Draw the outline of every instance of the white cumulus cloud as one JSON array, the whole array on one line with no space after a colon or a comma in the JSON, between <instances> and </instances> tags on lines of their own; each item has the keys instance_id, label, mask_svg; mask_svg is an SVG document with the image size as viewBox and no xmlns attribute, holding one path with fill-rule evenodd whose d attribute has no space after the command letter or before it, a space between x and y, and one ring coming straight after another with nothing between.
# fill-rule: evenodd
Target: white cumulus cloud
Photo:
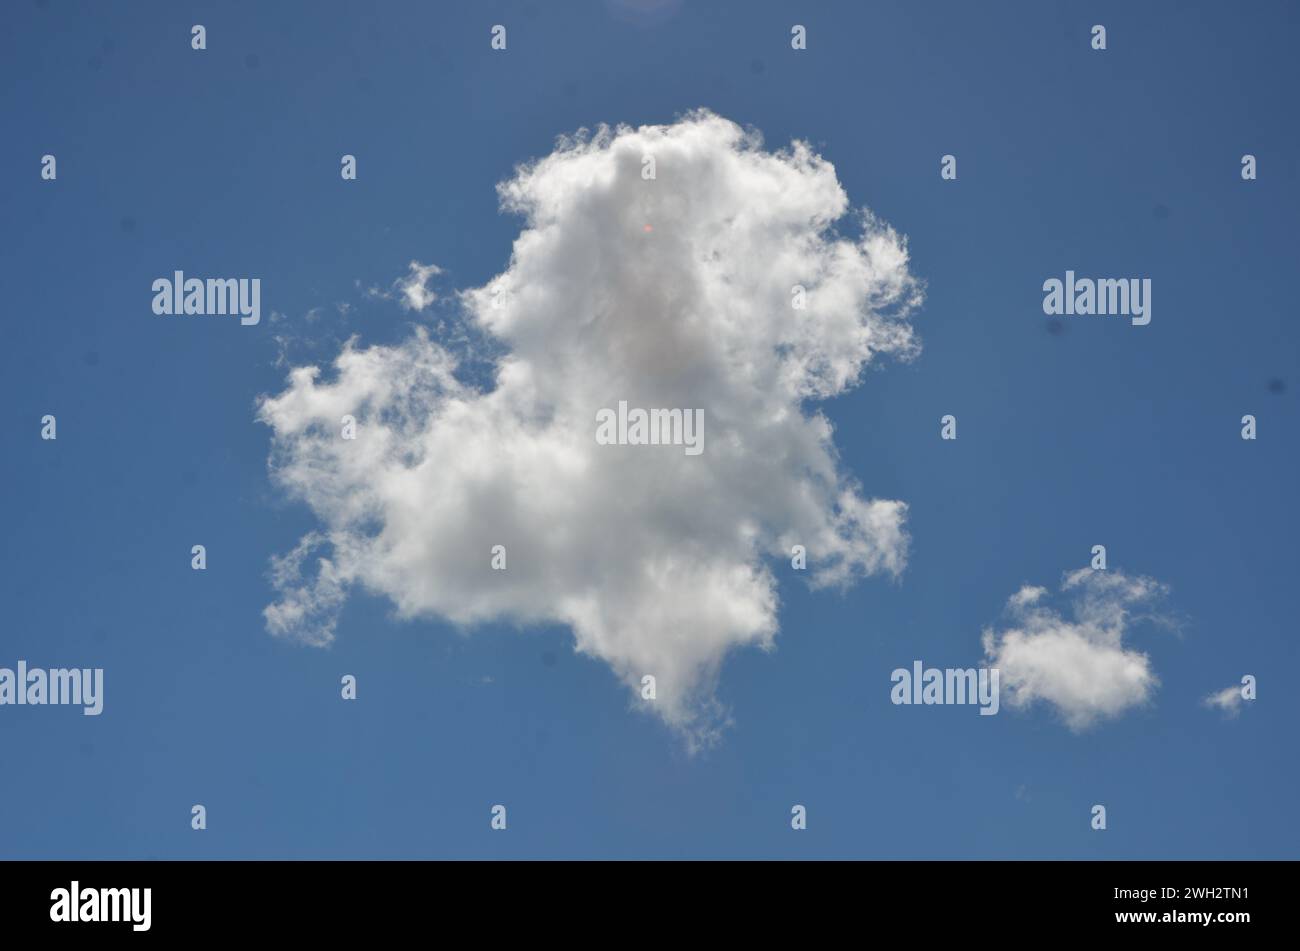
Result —
<instances>
[{"instance_id":1,"label":"white cumulus cloud","mask_svg":"<svg viewBox=\"0 0 1300 951\"><path fill-rule=\"evenodd\" d=\"M499 620L568 625L578 650L607 662L639 704L642 675L656 677L657 699L643 703L698 746L713 741L726 718L713 696L720 665L733 647L771 647L778 628L776 570L788 570L792 545L805 545L813 585L845 585L866 574L899 575L907 562L906 503L869 497L838 464L829 421L810 404L849 390L878 354L909 358L918 350L908 316L921 300L903 238L865 211L853 212L832 166L801 143L767 152L757 134L703 110L669 125L579 132L498 186L502 208L525 219L506 270L458 297L466 318L494 355L490 383L475 382L450 348L419 327L400 345L367 347L350 340L327 372L313 365L292 369L284 391L261 399L258 418L272 429L272 477L313 511L321 526L272 565L277 598L264 612L270 632L314 644L330 643L348 590L357 588L387 597L401 618L439 618L464 626ZM598 445L596 413L621 401L632 407L703 410L704 452L688 456L679 445ZM357 419L356 439L339 438L344 414ZM506 547L506 570L490 566L495 544ZM792 308L794 285L806 288L806 308ZM648 155L655 159L655 178L642 177Z\"/></svg>"},{"instance_id":2,"label":"white cumulus cloud","mask_svg":"<svg viewBox=\"0 0 1300 951\"><path fill-rule=\"evenodd\" d=\"M1070 618L1046 603L1050 593L1044 587L1024 586L1008 600L1007 613L1011 626L1001 631L985 629L982 639L988 666L1000 668L1001 687L1010 706L1027 707L1042 701L1054 706L1071 730L1083 730L1102 719L1112 718L1148 701L1159 683L1147 655L1125 644L1125 637L1136 619L1165 620L1152 610L1167 589L1151 578L1130 576L1118 570L1083 568L1066 574L1060 588L1070 603Z\"/></svg>"},{"instance_id":3,"label":"white cumulus cloud","mask_svg":"<svg viewBox=\"0 0 1300 951\"><path fill-rule=\"evenodd\" d=\"M422 265L417 261L411 261L408 266L408 274L396 281L394 286L401 306L408 310L422 311L428 307L437 299L437 295L429 286L430 279L443 272L434 264Z\"/></svg>"},{"instance_id":4,"label":"white cumulus cloud","mask_svg":"<svg viewBox=\"0 0 1300 951\"><path fill-rule=\"evenodd\" d=\"M1241 685L1232 685L1214 692L1203 698L1203 705L1212 709L1218 709L1229 718L1236 717L1240 712L1243 697Z\"/></svg>"},{"instance_id":5,"label":"white cumulus cloud","mask_svg":"<svg viewBox=\"0 0 1300 951\"><path fill-rule=\"evenodd\" d=\"M408 265L407 273L394 280L387 289L373 284L363 289L360 279L354 280L355 286L363 291L365 297L375 300L396 300L403 310L420 312L431 306L439 297L429 284L434 277L443 273L441 268L433 264L424 265L413 259ZM338 305L339 314L346 317L352 306L344 302Z\"/></svg>"}]
</instances>

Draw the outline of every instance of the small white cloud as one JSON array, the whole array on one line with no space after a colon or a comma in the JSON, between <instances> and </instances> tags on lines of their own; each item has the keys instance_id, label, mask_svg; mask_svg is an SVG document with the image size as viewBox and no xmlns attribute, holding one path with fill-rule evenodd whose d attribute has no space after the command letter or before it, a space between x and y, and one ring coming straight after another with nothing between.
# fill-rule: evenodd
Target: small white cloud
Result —
<instances>
[{"instance_id":1,"label":"small white cloud","mask_svg":"<svg viewBox=\"0 0 1300 951\"><path fill-rule=\"evenodd\" d=\"M1202 702L1207 708L1218 709L1230 718L1235 717L1239 714L1243 700L1242 689L1241 685L1233 685L1212 693L1205 697Z\"/></svg>"},{"instance_id":2,"label":"small white cloud","mask_svg":"<svg viewBox=\"0 0 1300 951\"><path fill-rule=\"evenodd\" d=\"M323 558L316 559L314 577L307 581L303 577L303 564L311 553L325 545L326 539L320 533L309 533L286 555L272 557L271 580L281 599L265 609L264 614L268 629L272 634L289 637L308 644L323 646L333 640L338 612L346 598L345 585L330 560Z\"/></svg>"},{"instance_id":3,"label":"small white cloud","mask_svg":"<svg viewBox=\"0 0 1300 951\"><path fill-rule=\"evenodd\" d=\"M288 365L288 349L291 341L288 336L280 334L273 334L272 338L275 344L276 350L276 355L273 366L280 368Z\"/></svg>"},{"instance_id":4,"label":"small white cloud","mask_svg":"<svg viewBox=\"0 0 1300 951\"><path fill-rule=\"evenodd\" d=\"M1009 602L1012 607L1019 608L1023 608L1035 603L1047 594L1047 589L1040 586L1035 586L1025 585L1015 594L1011 598Z\"/></svg>"},{"instance_id":5,"label":"small white cloud","mask_svg":"<svg viewBox=\"0 0 1300 951\"><path fill-rule=\"evenodd\" d=\"M396 300L404 310L423 311L439 298L429 285L432 278L442 273L442 269L433 264L423 265L413 259L409 264L407 274L393 281L389 288L385 289L373 284L364 288L359 279L354 279L354 284L366 298L374 300ZM352 307L348 304L337 304L340 314L346 316Z\"/></svg>"},{"instance_id":6,"label":"small white cloud","mask_svg":"<svg viewBox=\"0 0 1300 951\"><path fill-rule=\"evenodd\" d=\"M395 282L394 287L397 293L399 302L404 309L418 311L428 308L438 297L428 285L431 278L443 272L434 264L422 265L417 261L410 261L408 275Z\"/></svg>"},{"instance_id":7,"label":"small white cloud","mask_svg":"<svg viewBox=\"0 0 1300 951\"><path fill-rule=\"evenodd\" d=\"M1008 600L1007 613L1013 625L1002 631L985 629L982 639L988 665L999 668L1001 685L1010 706L1028 707L1041 700L1055 707L1071 730L1084 730L1100 719L1112 718L1148 701L1158 684L1147 655L1123 644L1128 629L1138 617L1134 610L1148 607L1165 594L1165 588L1151 578L1126 576L1122 571L1085 568L1065 575L1060 589L1070 596L1071 619L1042 603L1048 592L1042 587L1024 586Z\"/></svg>"}]
</instances>

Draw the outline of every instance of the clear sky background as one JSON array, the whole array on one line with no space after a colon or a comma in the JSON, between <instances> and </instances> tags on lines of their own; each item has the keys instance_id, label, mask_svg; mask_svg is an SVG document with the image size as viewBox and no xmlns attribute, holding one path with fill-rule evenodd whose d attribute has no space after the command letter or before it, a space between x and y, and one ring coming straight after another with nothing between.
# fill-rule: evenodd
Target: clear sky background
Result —
<instances>
[{"instance_id":1,"label":"clear sky background","mask_svg":"<svg viewBox=\"0 0 1300 951\"><path fill-rule=\"evenodd\" d=\"M636 16L619 3L14 3L0 31L0 205L4 302L0 665L104 667L105 712L96 719L69 707L0 707L0 858L527 857L1294 858L1298 852L1295 650L1297 396L1297 11L1291 3L682 3L660 16ZM269 429L255 421L256 397L285 387L277 333L294 337L289 363L329 361L352 333L365 345L399 340L430 319L358 290L392 283L414 258L444 268L442 288L478 286L505 266L521 220L499 212L495 184L581 125L665 123L700 105L762 132L770 148L805 138L833 165L848 195L909 235L913 271L927 282L919 360L874 363L860 387L825 404L844 466L874 494L910 504L911 559L899 582L869 577L843 593L813 590L781 564L778 647L731 654L718 689L735 722L715 749L693 757L660 721L630 710L626 691L603 663L575 653L567 629L488 626L467 634L437 621L398 621L384 598L353 596L330 649L297 646L267 634L268 564L317 523L268 479ZM1150 704L1078 734L1044 706L981 718L973 707L892 706L889 675L894 667L978 665L981 633L1021 584L1055 585L1103 543L1112 566L1167 583L1178 628L1136 627L1131 637L1162 681ZM198 276L261 276L263 323L154 317L150 283L177 268ZM1043 316L1041 283L1065 272L1153 279L1153 323ZM1230 719L1200 701L1249 673L1259 678L1259 699ZM358 155L359 181L339 180L341 154ZM493 803L509 806L508 832L488 828ZM939 440L939 417L958 416L959 440ZM505 54L488 49L493 23L510 30ZM1259 181L1241 181L1241 154L1258 156ZM58 182L40 181L42 154L58 156ZM357 702L339 699L340 675L359 678ZM942 154L958 156L958 181L939 179ZM1091 24L1107 25L1108 50L1089 49ZM791 24L807 25L808 50L790 50ZM792 804L807 805L808 830L790 831ZM1107 805L1108 830L1089 829L1092 804ZM207 26L208 50L190 50L191 24ZM208 830L190 830L191 804L207 806ZM207 545L208 570L190 570L190 547ZM44 414L58 416L58 441L39 439ZM1239 438L1245 413L1258 417L1259 439Z\"/></svg>"}]
</instances>

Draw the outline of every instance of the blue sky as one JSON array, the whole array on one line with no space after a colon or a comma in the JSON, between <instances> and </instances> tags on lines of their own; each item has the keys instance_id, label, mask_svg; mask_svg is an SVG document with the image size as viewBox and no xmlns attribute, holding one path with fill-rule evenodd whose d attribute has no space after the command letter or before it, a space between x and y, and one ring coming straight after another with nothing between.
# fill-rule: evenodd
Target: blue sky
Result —
<instances>
[{"instance_id":1,"label":"blue sky","mask_svg":"<svg viewBox=\"0 0 1300 951\"><path fill-rule=\"evenodd\" d=\"M1297 333L1294 316L1296 13L1289 4L705 4L687 0L665 17L634 17L607 3L72 4L12 3L0 47L5 293L3 511L1 665L104 667L104 714L54 707L0 707L4 858L822 857L869 858L1283 858L1297 855L1294 620ZM386 597L353 593L329 648L305 647L267 634L268 564L319 523L268 477L269 429L256 420L258 396L284 391L287 366L331 361L347 337L389 345L455 314L448 295L428 314L364 295L402 275L411 259L440 266L439 291L478 286L506 267L521 218L499 212L496 184L582 125L669 123L698 106L760 131L771 149L801 138L832 164L847 195L904 233L927 299L914 318L921 356L872 362L861 385L825 403L842 467L874 496L907 502L911 549L904 573L816 592L778 561L780 631L773 650L729 653L717 689L734 722L714 749L694 757L659 719L630 711L627 692L604 662L577 653L563 624L484 624L467 633L436 619L399 620ZM1161 581L1175 626L1137 625L1127 637L1160 678L1150 702L1077 733L1045 704L982 718L971 707L891 705L894 667L978 665L981 635L1023 584L1055 587L1104 543L1111 567ZM150 282L174 271L262 278L263 323L156 318ZM1153 323L1069 317L1051 333L1041 283L1066 271L1153 280ZM1200 702L1248 673L1259 677L1259 699L1230 719ZM493 803L509 806L509 830L488 828ZM343 153L358 156L358 181L339 180ZM1259 180L1241 181L1241 154L1258 156ZM960 438L940 441L939 418L956 414ZM488 49L494 23L508 26L508 51ZM1089 49L1091 24L1107 25L1108 50ZM357 676L359 700L340 700L339 677ZM808 50L790 50L791 24L807 25ZM189 49L192 23L208 27L208 50ZM958 181L939 179L942 154L958 157ZM808 830L789 829L793 803L808 806ZM39 179L44 153L58 156L58 181ZM1092 804L1107 805L1108 829L1089 829ZM190 570L191 545L207 546L208 570ZM207 806L208 829L190 830L191 804ZM58 440L39 439L44 414L58 416ZM1259 439L1240 439L1240 418L1257 416Z\"/></svg>"}]
</instances>

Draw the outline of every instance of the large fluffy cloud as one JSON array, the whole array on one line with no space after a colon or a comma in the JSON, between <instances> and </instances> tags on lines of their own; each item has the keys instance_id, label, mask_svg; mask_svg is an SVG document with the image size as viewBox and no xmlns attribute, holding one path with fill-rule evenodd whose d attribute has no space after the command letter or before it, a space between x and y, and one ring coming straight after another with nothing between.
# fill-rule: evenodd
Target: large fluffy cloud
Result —
<instances>
[{"instance_id":1,"label":"large fluffy cloud","mask_svg":"<svg viewBox=\"0 0 1300 951\"><path fill-rule=\"evenodd\" d=\"M1150 610L1165 593L1164 587L1150 578L1129 576L1118 570L1084 568L1065 575L1061 590L1071 598L1071 619L1046 604L1047 589L1027 585L1010 598L1006 609L1012 625L1001 632L988 628L982 633L987 664L999 668L1001 685L1011 706L1027 707L1041 700L1055 707L1070 728L1081 731L1101 719L1114 717L1147 701L1158 684L1147 655L1124 644L1125 636L1134 621L1142 616L1160 619Z\"/></svg>"},{"instance_id":2,"label":"large fluffy cloud","mask_svg":"<svg viewBox=\"0 0 1300 951\"><path fill-rule=\"evenodd\" d=\"M354 585L390 598L401 618L438 617L462 626L495 620L562 623L571 627L579 650L604 660L632 687L649 673L658 681L652 708L697 744L711 740L721 720L712 692L723 656L737 645L771 646L778 626L774 559L789 559L792 545L806 546L812 583L844 585L865 574L902 572L907 550L904 502L868 498L838 466L829 421L809 405L855 386L865 366L880 353L910 358L917 348L908 317L922 293L909 272L905 240L865 211L853 212L832 166L800 142L778 152L765 151L758 135L701 111L670 125L579 133L499 186L502 208L525 218L506 271L459 296L467 320L498 355L490 385L473 385L450 350L419 328L400 346L345 346L328 374L313 366L292 369L285 391L261 400L258 417L273 429L272 475L311 508L322 526L272 565L278 599L265 610L271 632L321 645L335 637L337 612ZM621 401L634 407L702 409L704 452L688 456L679 445L598 445L596 413ZM492 570L490 551L497 544L507 549L506 570ZM357 419L356 439L339 438L344 414ZM794 285L807 288L806 309L792 307Z\"/></svg>"}]
</instances>

